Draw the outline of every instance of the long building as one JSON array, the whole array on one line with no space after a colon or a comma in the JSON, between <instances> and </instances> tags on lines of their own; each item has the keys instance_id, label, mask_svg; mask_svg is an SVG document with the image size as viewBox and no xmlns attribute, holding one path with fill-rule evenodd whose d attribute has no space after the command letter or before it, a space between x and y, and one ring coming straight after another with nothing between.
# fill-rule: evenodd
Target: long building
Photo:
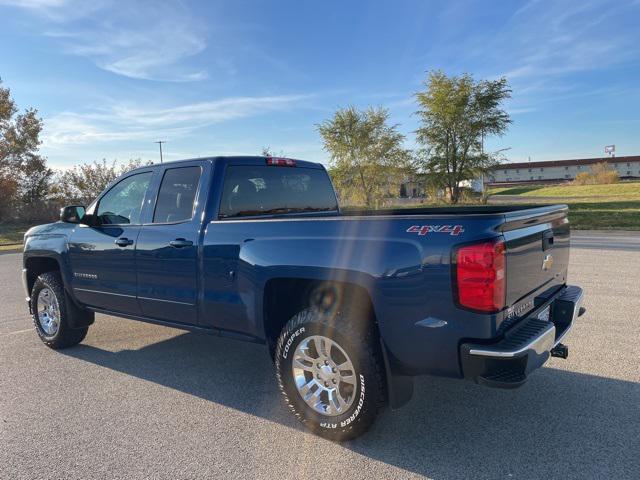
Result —
<instances>
[{"instance_id":1,"label":"long building","mask_svg":"<svg viewBox=\"0 0 640 480\"><path fill-rule=\"evenodd\" d=\"M496 167L484 181L491 184L528 183L558 183L573 180L579 172L588 172L593 165L605 162L613 169L617 171L621 179L640 179L640 156L625 156L621 157L592 158L569 160L527 162L502 164Z\"/></svg>"}]
</instances>

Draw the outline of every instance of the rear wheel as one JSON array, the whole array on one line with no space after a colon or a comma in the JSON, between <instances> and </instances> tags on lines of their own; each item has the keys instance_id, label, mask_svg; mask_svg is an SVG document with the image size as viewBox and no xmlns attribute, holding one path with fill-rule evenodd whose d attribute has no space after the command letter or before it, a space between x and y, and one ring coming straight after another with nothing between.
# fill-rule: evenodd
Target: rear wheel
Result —
<instances>
[{"instance_id":1,"label":"rear wheel","mask_svg":"<svg viewBox=\"0 0 640 480\"><path fill-rule=\"evenodd\" d=\"M31 301L33 322L37 333L44 344L54 349L66 348L80 343L86 336L89 327L71 328L69 316L73 314L67 306L67 300L62 281L58 272L48 272L39 275L34 284L31 294Z\"/></svg>"},{"instance_id":2,"label":"rear wheel","mask_svg":"<svg viewBox=\"0 0 640 480\"><path fill-rule=\"evenodd\" d=\"M300 421L317 434L331 440L342 441L350 440L364 433L373 423L384 399L384 387L379 352L373 333L356 328L340 313L329 315L312 308L298 313L287 324L280 335L276 349L275 362L279 386L287 404Z\"/></svg>"}]
</instances>

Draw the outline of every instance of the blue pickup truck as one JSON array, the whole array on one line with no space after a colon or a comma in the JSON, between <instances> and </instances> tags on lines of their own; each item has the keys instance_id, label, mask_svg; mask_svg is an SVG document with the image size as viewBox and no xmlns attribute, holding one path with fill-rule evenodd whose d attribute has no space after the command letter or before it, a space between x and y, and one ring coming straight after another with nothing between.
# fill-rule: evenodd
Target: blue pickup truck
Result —
<instances>
[{"instance_id":1,"label":"blue pickup truck","mask_svg":"<svg viewBox=\"0 0 640 480\"><path fill-rule=\"evenodd\" d=\"M551 356L567 358L568 348L561 342L583 310L581 288L567 285L570 232L566 206L492 206L361 211L341 211L327 172L321 164L283 158L261 157L212 157L147 166L133 170L114 181L89 207L73 206L62 208L60 222L33 227L25 234L23 280L35 328L43 343L54 349L70 347L84 340L96 312L265 344L275 363L277 381L288 407L311 431L339 442L363 434L386 403L395 409L411 399L414 375L427 374L463 378L491 387L516 388Z\"/></svg>"}]
</instances>

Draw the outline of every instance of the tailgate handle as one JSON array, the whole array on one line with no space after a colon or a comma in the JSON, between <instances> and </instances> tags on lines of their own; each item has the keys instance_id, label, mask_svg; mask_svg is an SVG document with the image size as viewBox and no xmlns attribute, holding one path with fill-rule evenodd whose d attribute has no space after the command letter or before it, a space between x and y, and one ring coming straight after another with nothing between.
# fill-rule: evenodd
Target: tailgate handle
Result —
<instances>
[{"instance_id":1,"label":"tailgate handle","mask_svg":"<svg viewBox=\"0 0 640 480\"><path fill-rule=\"evenodd\" d=\"M552 247L554 243L554 235L553 230L548 230L542 233L542 250L545 251Z\"/></svg>"}]
</instances>

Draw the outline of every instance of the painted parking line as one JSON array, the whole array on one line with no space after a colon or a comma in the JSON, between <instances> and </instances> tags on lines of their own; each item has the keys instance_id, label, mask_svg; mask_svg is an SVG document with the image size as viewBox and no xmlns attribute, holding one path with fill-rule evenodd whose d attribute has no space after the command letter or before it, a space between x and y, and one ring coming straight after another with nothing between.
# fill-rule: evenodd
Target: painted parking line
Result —
<instances>
[{"instance_id":1,"label":"painted parking line","mask_svg":"<svg viewBox=\"0 0 640 480\"><path fill-rule=\"evenodd\" d=\"M31 328L28 329L11 332L5 333L0 334L0 337L3 337L18 334L28 332L30 332L34 330Z\"/></svg>"}]
</instances>

